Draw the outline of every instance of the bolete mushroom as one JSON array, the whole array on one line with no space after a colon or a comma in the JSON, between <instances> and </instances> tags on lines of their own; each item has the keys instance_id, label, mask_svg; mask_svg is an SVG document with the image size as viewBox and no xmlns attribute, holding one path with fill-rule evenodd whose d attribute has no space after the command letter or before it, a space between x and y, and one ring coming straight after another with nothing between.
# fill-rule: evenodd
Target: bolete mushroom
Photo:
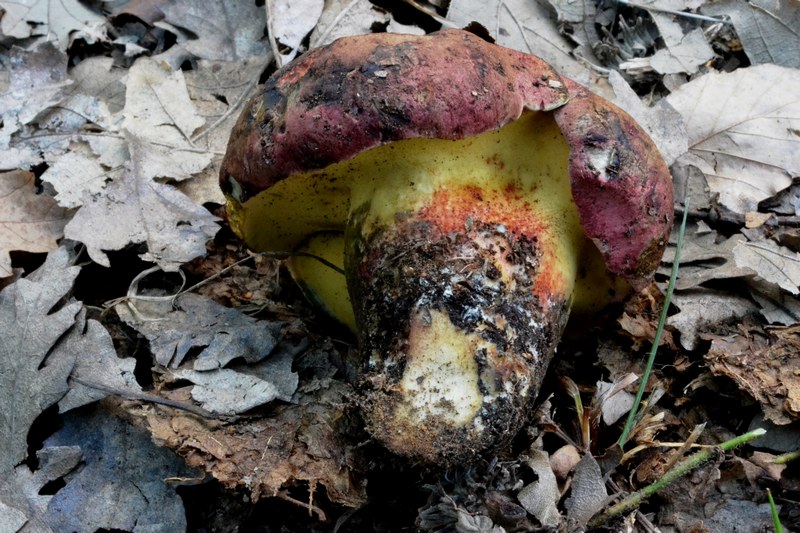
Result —
<instances>
[{"instance_id":1,"label":"bolete mushroom","mask_svg":"<svg viewBox=\"0 0 800 533\"><path fill-rule=\"evenodd\" d=\"M356 332L364 362L360 400L369 432L390 449L419 461L442 464L465 460L509 441L526 421L571 309L602 305L629 284L638 289L648 282L662 255L672 223L671 177L652 141L626 112L560 75L541 59L489 43L466 31L446 30L426 36L377 34L345 38L308 53L276 72L246 107L232 133L220 178L232 228L254 251L304 251L343 266L343 273L300 255L290 267L307 294Z\"/></svg>"}]
</instances>

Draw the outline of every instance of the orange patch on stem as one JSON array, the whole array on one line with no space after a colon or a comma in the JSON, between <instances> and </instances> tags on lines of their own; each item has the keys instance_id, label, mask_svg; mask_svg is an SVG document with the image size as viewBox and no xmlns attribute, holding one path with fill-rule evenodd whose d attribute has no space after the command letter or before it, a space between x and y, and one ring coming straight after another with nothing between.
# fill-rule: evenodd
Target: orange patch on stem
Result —
<instances>
[{"instance_id":1,"label":"orange patch on stem","mask_svg":"<svg viewBox=\"0 0 800 533\"><path fill-rule=\"evenodd\" d=\"M430 203L418 212L417 218L432 223L445 234L456 232L464 233L479 225L502 225L508 234L510 243L522 237L537 243L540 253L537 257L538 265L532 289L543 306L549 307L551 303L561 300L572 280L567 281L554 248L558 235L554 235L551 229L551 224L536 211L529 201L523 199L519 189L511 184L500 190L487 190L473 186L469 186L451 190L439 190L434 194Z\"/></svg>"}]
</instances>

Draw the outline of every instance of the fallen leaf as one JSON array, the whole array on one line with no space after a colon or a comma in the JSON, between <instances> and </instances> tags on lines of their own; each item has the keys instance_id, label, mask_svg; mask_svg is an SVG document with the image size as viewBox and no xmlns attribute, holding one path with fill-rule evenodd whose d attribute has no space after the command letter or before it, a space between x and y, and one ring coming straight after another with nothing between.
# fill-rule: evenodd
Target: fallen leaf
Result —
<instances>
[{"instance_id":1,"label":"fallen leaf","mask_svg":"<svg viewBox=\"0 0 800 533\"><path fill-rule=\"evenodd\" d=\"M63 97L67 88L71 83L66 74L68 57L54 48L53 43L45 42L30 50L14 47L9 51L10 82L4 94L0 95L0 151L3 156L0 163L0 168L6 170L15 169L10 164L15 157L8 157L3 151L15 148L9 146L12 135L31 122L44 110L58 103ZM8 17L7 13L2 20L3 24ZM17 146L17 150L25 148Z\"/></svg>"},{"instance_id":2,"label":"fallen leaf","mask_svg":"<svg viewBox=\"0 0 800 533\"><path fill-rule=\"evenodd\" d=\"M389 13L367 0L326 0L324 8L319 20L310 37L310 49L326 45L341 37L373 33L374 28L385 26L387 32L414 34L421 35L425 33L421 28L397 24Z\"/></svg>"},{"instance_id":3,"label":"fallen leaf","mask_svg":"<svg viewBox=\"0 0 800 533\"><path fill-rule=\"evenodd\" d=\"M16 0L0 2L0 6L5 12L0 20L0 31L6 36L21 39L40 36L54 36L61 50L66 50L70 42L70 34L75 31L81 30L89 26L105 24L105 19L76 0Z\"/></svg>"},{"instance_id":4,"label":"fallen leaf","mask_svg":"<svg viewBox=\"0 0 800 533\"><path fill-rule=\"evenodd\" d=\"M121 249L131 243L146 243L148 251L140 256L146 261L152 261L169 271L177 270L180 265L206 253L205 243L215 235L219 228L214 217L205 209L195 204L172 186L157 182L152 179L153 168L147 168L153 161L152 154L143 140L129 134L127 138L131 154L131 159L124 174L106 186L104 194L84 199L84 204L65 227L65 237L84 243L92 260L104 266L110 266L110 262L104 251Z\"/></svg>"},{"instance_id":5,"label":"fallen leaf","mask_svg":"<svg viewBox=\"0 0 800 533\"><path fill-rule=\"evenodd\" d=\"M91 533L100 529L146 533L169 533L186 530L186 519L182 501L173 487L164 481L168 478L193 478L197 475L171 451L155 446L147 433L133 427L100 408L85 412L64 414L64 427L45 441L45 450L51 447L78 446L82 452L82 467L67 479L67 483L51 497L44 515L47 523L56 531L70 531L80 533Z\"/></svg>"},{"instance_id":6,"label":"fallen leaf","mask_svg":"<svg viewBox=\"0 0 800 533\"><path fill-rule=\"evenodd\" d=\"M58 344L58 350L73 357L75 361L69 380L70 389L58 403L59 412L63 413L75 408L83 406L106 397L111 393L125 396L126 392L141 393L141 386L137 383L134 373L136 361L133 357L121 358L117 356L111 336L101 323L95 320L87 320L85 309L78 314L75 325Z\"/></svg>"},{"instance_id":7,"label":"fallen leaf","mask_svg":"<svg viewBox=\"0 0 800 533\"><path fill-rule=\"evenodd\" d=\"M561 516L556 505L560 499L560 493L557 480L550 463L550 458L546 451L534 448L530 450L526 463L536 475L537 480L523 487L517 495L519 502L526 511L532 515L544 526L555 529L561 522Z\"/></svg>"},{"instance_id":8,"label":"fallen leaf","mask_svg":"<svg viewBox=\"0 0 800 533\"><path fill-rule=\"evenodd\" d=\"M759 282L752 282L748 284L751 294L754 299L759 304L761 313L770 324L776 324L789 326L800 322L800 299L789 294L782 290L778 286Z\"/></svg>"},{"instance_id":9,"label":"fallen leaf","mask_svg":"<svg viewBox=\"0 0 800 533\"><path fill-rule=\"evenodd\" d=\"M653 69L660 74L671 74L684 73L693 74L697 72L700 66L712 59L715 55L713 50L706 40L705 35L702 29L696 28L683 36L679 43L657 51L651 58L650 63Z\"/></svg>"},{"instance_id":10,"label":"fallen leaf","mask_svg":"<svg viewBox=\"0 0 800 533\"><path fill-rule=\"evenodd\" d=\"M193 364L194 370L204 371L222 368L238 357L249 363L256 363L267 357L275 348L280 340L282 323L256 320L235 309L228 308L202 296L186 293L175 300L173 309L166 313L153 314L149 313L142 319L132 312L130 307L124 302L114 307L120 318L147 337L156 362L162 366L176 368L181 365L191 349L202 348Z\"/></svg>"},{"instance_id":11,"label":"fallen leaf","mask_svg":"<svg viewBox=\"0 0 800 533\"><path fill-rule=\"evenodd\" d=\"M727 73L711 73L697 78L679 88L667 97L668 102L684 117L689 139L689 152L679 161L685 165L694 165L704 173L713 192L719 193L720 203L738 214L756 210L758 203L790 185L792 177L800 175L800 103L794 88L800 86L800 71L772 65L761 65L742 69Z\"/></svg>"},{"instance_id":12,"label":"fallen leaf","mask_svg":"<svg viewBox=\"0 0 800 533\"><path fill-rule=\"evenodd\" d=\"M189 95L183 73L179 70L173 70L148 58L140 58L131 68L128 73L126 100L121 128L149 145L138 151L138 171L144 178L164 177L182 180L202 171L211 162L211 154L193 145L192 134L206 122L197 112Z\"/></svg>"},{"instance_id":13,"label":"fallen leaf","mask_svg":"<svg viewBox=\"0 0 800 533\"><path fill-rule=\"evenodd\" d=\"M736 320L756 311L755 307L750 300L732 293L704 288L676 292L672 301L681 311L667 319L667 325L676 328L680 333L680 343L687 351L696 349L699 333L708 331L714 326Z\"/></svg>"},{"instance_id":14,"label":"fallen leaf","mask_svg":"<svg viewBox=\"0 0 800 533\"><path fill-rule=\"evenodd\" d=\"M92 153L86 154L86 150L76 147L76 151L71 151L56 158L49 166L42 176L42 180L53 185L57 193L55 199L60 206L67 208L76 208L82 205L84 196L100 194L110 176L108 169L104 168Z\"/></svg>"},{"instance_id":15,"label":"fallen leaf","mask_svg":"<svg viewBox=\"0 0 800 533\"><path fill-rule=\"evenodd\" d=\"M233 61L254 56L263 56L269 51L265 43L266 14L265 9L254 2L242 2L238 0L223 0L207 3L198 3L193 0L176 0L159 6L165 17L165 21L190 31L193 38L183 39L179 42L188 52L202 59Z\"/></svg>"},{"instance_id":16,"label":"fallen leaf","mask_svg":"<svg viewBox=\"0 0 800 533\"><path fill-rule=\"evenodd\" d=\"M477 2L470 0L452 0L449 5L447 19L457 27L464 27L475 20L485 27L498 44L538 56L548 62L560 73L581 83L588 84L594 76L582 63L572 56L572 46L564 36L559 33L556 22L556 16L545 0L489 0L485 2Z\"/></svg>"},{"instance_id":17,"label":"fallen leaf","mask_svg":"<svg viewBox=\"0 0 800 533\"><path fill-rule=\"evenodd\" d=\"M768 338L763 335L736 335L729 338L715 337L705 359L708 366L715 375L727 376L761 405L767 419L779 425L785 425L800 418L800 324L787 327L779 327L771 328L764 333Z\"/></svg>"},{"instance_id":18,"label":"fallen leaf","mask_svg":"<svg viewBox=\"0 0 800 533\"><path fill-rule=\"evenodd\" d=\"M195 385L191 391L192 398L208 411L228 415L240 414L278 399L288 402L297 388L298 376L291 370L293 357L289 354L284 354L270 359L264 363L268 366L268 370L262 373L264 377L258 377L229 369L219 369L201 372L193 370L183 369L173 370L175 378L188 380Z\"/></svg>"},{"instance_id":19,"label":"fallen leaf","mask_svg":"<svg viewBox=\"0 0 800 533\"><path fill-rule=\"evenodd\" d=\"M705 4L702 10L706 14L730 17L746 54L752 65L770 63L787 67L800 68L800 5L796 2L786 2L770 0L749 0L745 2L733 0L719 0Z\"/></svg>"},{"instance_id":20,"label":"fallen leaf","mask_svg":"<svg viewBox=\"0 0 800 533\"><path fill-rule=\"evenodd\" d=\"M289 50L285 53L281 52L281 65L288 63L299 53L301 44L305 38L315 27L322 13L324 5L324 0L268 0L270 18L269 25L278 45L282 45Z\"/></svg>"},{"instance_id":21,"label":"fallen leaf","mask_svg":"<svg viewBox=\"0 0 800 533\"><path fill-rule=\"evenodd\" d=\"M26 457L28 429L40 413L60 400L69 390L67 380L74 366L74 358L54 348L58 340L73 326L82 304L73 301L63 305L58 305L71 288L81 268L69 265L68 253L62 248L48 255L44 265L27 277L18 280L0 291L0 340L0 444L0 478L10 472Z\"/></svg>"},{"instance_id":22,"label":"fallen leaf","mask_svg":"<svg viewBox=\"0 0 800 533\"><path fill-rule=\"evenodd\" d=\"M11 474L0 479L0 531L28 533L49 533L54 532L47 518L47 507L53 496L43 490L46 485L56 482L71 473L80 463L82 456L80 448L76 446L55 446L42 449L37 452L38 465L35 471L31 471L26 463L17 467Z\"/></svg>"},{"instance_id":23,"label":"fallen leaf","mask_svg":"<svg viewBox=\"0 0 800 533\"><path fill-rule=\"evenodd\" d=\"M331 501L349 507L360 507L366 500L361 450L355 447L355 440L351 435L354 421L351 401L355 393L351 386L327 376L302 383L294 404L276 406L267 417L241 419L233 425L224 425L214 420L203 420L178 413L147 409L135 410L134 415L145 420L154 438L180 453L190 466L201 468L227 488L247 490L253 501L273 496L287 489L323 486ZM328 360L332 349L330 344L308 351L297 364L300 372L314 368L325 373L331 364Z\"/></svg>"},{"instance_id":24,"label":"fallen leaf","mask_svg":"<svg viewBox=\"0 0 800 533\"><path fill-rule=\"evenodd\" d=\"M743 241L733 248L733 254L737 267L751 269L767 282L774 283L794 295L800 294L800 253L794 252L785 247L780 246L772 240L765 239L755 242Z\"/></svg>"},{"instance_id":25,"label":"fallen leaf","mask_svg":"<svg viewBox=\"0 0 800 533\"><path fill-rule=\"evenodd\" d=\"M581 526L585 526L591 518L601 510L606 503L608 496L600 468L598 464L591 454L586 453L576 467L572 484L572 493L565 503L568 518Z\"/></svg>"},{"instance_id":26,"label":"fallen leaf","mask_svg":"<svg viewBox=\"0 0 800 533\"><path fill-rule=\"evenodd\" d=\"M56 248L56 242L63 234L67 216L64 210L59 207L53 198L45 194L36 194L35 177L31 172L17 171L0 174L0 211L4 214L0 223L0 278L12 275L10 252L18 250L37 253L50 251Z\"/></svg>"}]
</instances>

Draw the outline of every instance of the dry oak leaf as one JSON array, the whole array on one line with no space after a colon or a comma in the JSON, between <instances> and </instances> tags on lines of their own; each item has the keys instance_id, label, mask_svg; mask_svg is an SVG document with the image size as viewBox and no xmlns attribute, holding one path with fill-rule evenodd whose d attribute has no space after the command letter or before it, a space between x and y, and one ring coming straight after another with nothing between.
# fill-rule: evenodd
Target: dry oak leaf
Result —
<instances>
[{"instance_id":1,"label":"dry oak leaf","mask_svg":"<svg viewBox=\"0 0 800 533\"><path fill-rule=\"evenodd\" d=\"M22 171L0 173L0 249L0 277L10 276L12 272L9 251L22 251L39 253L51 251L57 247L56 240L63 236L64 227L67 221L65 210L59 207L53 198L44 194L36 194L35 179L33 173Z\"/></svg>"},{"instance_id":2,"label":"dry oak leaf","mask_svg":"<svg viewBox=\"0 0 800 533\"><path fill-rule=\"evenodd\" d=\"M0 294L0 361L0 451L0 479L6 475L27 456L27 431L41 412L60 400L69 391L67 380L75 364L74 358L54 347L67 331L72 329L82 304L73 301L61 306L59 304L71 288L81 268L69 265L69 256L64 248L48 255L44 265L28 276L4 288Z\"/></svg>"},{"instance_id":3,"label":"dry oak leaf","mask_svg":"<svg viewBox=\"0 0 800 533\"><path fill-rule=\"evenodd\" d=\"M694 165L704 173L711 191L719 193L720 203L739 214L757 210L758 203L790 185L793 177L800 175L800 98L796 89L800 84L800 70L766 64L741 69L728 73L713 73L701 76L682 86L668 96L667 100L684 118L689 139L689 151L678 161L684 165Z\"/></svg>"},{"instance_id":4,"label":"dry oak leaf","mask_svg":"<svg viewBox=\"0 0 800 533\"><path fill-rule=\"evenodd\" d=\"M767 419L779 425L785 425L800 419L800 323L789 327L777 327L768 329L765 333L769 339L759 334L739 335L732 337L713 337L711 347L705 358L709 368L715 374L729 377L744 391L759 402Z\"/></svg>"}]
</instances>

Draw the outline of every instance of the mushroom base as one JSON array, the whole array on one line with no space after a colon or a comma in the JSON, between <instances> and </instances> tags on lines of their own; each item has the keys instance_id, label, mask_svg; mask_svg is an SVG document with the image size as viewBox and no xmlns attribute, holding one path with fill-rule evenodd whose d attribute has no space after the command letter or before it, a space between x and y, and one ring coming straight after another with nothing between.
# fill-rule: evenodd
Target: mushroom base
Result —
<instances>
[{"instance_id":1,"label":"mushroom base","mask_svg":"<svg viewBox=\"0 0 800 533\"><path fill-rule=\"evenodd\" d=\"M360 347L366 362L361 399L366 423L372 435L392 451L426 463L446 464L470 459L493 448L507 444L526 422L568 316L572 285L541 271L553 251L543 250L540 239L515 233L500 223L475 221L467 216L463 230L444 233L441 226L419 214L361 237L359 223L367 215L361 214L348 232L346 257L349 285L360 332ZM562 291L538 290L537 283L561 287Z\"/></svg>"}]
</instances>

